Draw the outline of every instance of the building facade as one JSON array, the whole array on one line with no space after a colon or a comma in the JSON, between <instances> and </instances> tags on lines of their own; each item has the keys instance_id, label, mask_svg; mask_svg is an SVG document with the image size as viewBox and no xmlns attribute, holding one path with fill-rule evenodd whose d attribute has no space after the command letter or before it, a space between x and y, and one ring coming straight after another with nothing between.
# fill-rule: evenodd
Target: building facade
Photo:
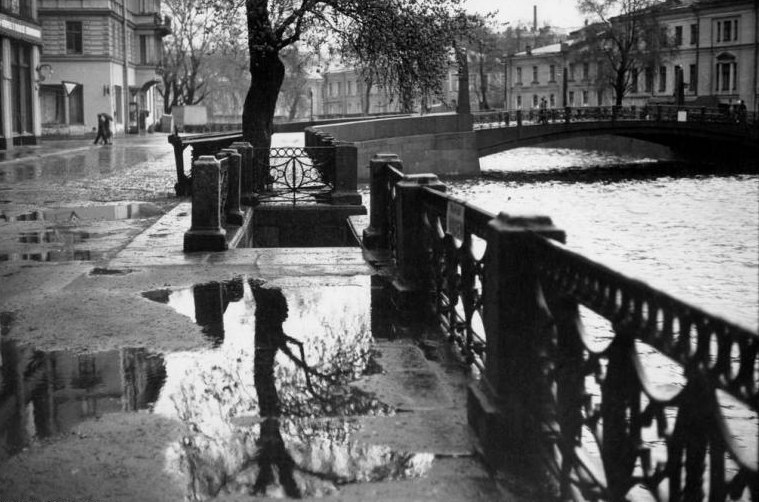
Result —
<instances>
[{"instance_id":1,"label":"building facade","mask_svg":"<svg viewBox=\"0 0 759 502\"><path fill-rule=\"evenodd\" d=\"M60 135L83 134L96 129L98 112L112 115L115 132L139 132L158 122L162 114L162 104L154 86L160 81L159 70L162 52L162 38L170 32L170 20L160 15L160 0L35 0L40 3L38 9L44 47L40 62L51 69L51 74L39 88L42 134Z\"/></svg>"},{"instance_id":2,"label":"building facade","mask_svg":"<svg viewBox=\"0 0 759 502\"><path fill-rule=\"evenodd\" d=\"M0 0L0 71L2 78L0 82L0 149L11 149L15 145L36 144L41 132L39 103L37 97L37 91L44 68L40 64L40 50L42 43L42 33L37 13L37 0Z\"/></svg>"},{"instance_id":3,"label":"building facade","mask_svg":"<svg viewBox=\"0 0 759 502\"><path fill-rule=\"evenodd\" d=\"M623 105L674 104L678 101L678 90L683 89L681 98L686 106L729 107L743 101L749 110L757 111L759 104L759 53L759 44L757 2L750 0L682 0L670 4L658 19L666 29L674 49L656 68L634 68L630 74L630 85L623 101ZM521 109L537 108L543 99L552 107L608 106L614 103L614 92L602 77L604 61L591 61L583 49L581 29L564 42L517 53L507 61L508 96L507 101L510 108Z\"/></svg>"}]
</instances>

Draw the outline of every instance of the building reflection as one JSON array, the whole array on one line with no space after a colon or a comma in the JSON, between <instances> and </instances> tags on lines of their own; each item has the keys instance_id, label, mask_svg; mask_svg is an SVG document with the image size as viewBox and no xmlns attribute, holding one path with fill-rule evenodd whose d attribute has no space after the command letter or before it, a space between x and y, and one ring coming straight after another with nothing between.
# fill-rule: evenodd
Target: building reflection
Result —
<instances>
[{"instance_id":1,"label":"building reflection","mask_svg":"<svg viewBox=\"0 0 759 502\"><path fill-rule=\"evenodd\" d=\"M1 340L0 350L0 462L18 452L34 440L68 432L86 419L109 413L134 411L148 408L156 399L166 376L163 358L144 349L122 349L90 354L79 354L68 351L43 352L11 340Z\"/></svg>"}]
</instances>

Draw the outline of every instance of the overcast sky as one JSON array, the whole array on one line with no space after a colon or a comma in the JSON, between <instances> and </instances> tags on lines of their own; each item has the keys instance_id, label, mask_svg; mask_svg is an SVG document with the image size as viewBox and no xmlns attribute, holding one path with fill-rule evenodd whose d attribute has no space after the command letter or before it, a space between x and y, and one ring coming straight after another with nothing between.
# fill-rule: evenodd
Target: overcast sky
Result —
<instances>
[{"instance_id":1,"label":"overcast sky","mask_svg":"<svg viewBox=\"0 0 759 502\"><path fill-rule=\"evenodd\" d=\"M546 23L556 27L575 28L583 25L583 18L576 9L577 0L464 0L468 11L483 13L498 10L497 21L503 23L508 21L514 24L519 21L523 21L527 24L532 24L533 16L533 6L537 6L538 25L542 26Z\"/></svg>"}]
</instances>

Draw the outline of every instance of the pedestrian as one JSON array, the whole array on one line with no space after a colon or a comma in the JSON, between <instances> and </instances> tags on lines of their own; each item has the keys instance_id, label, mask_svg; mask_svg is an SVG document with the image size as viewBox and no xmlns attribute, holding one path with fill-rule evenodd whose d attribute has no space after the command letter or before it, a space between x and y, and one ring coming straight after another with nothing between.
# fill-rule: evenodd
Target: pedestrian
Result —
<instances>
[{"instance_id":1,"label":"pedestrian","mask_svg":"<svg viewBox=\"0 0 759 502\"><path fill-rule=\"evenodd\" d=\"M542 97L539 106L539 120L541 124L547 124L548 122L547 111L547 103L545 97Z\"/></svg>"},{"instance_id":2,"label":"pedestrian","mask_svg":"<svg viewBox=\"0 0 759 502\"><path fill-rule=\"evenodd\" d=\"M113 119L112 116L106 113L102 114L103 120L104 134L105 144L112 144L112 140L113 134L111 127L111 123Z\"/></svg>"},{"instance_id":3,"label":"pedestrian","mask_svg":"<svg viewBox=\"0 0 759 502\"><path fill-rule=\"evenodd\" d=\"M746 124L747 116L747 108L745 102L746 101L740 100L738 106L737 111L737 115L738 123L742 125Z\"/></svg>"},{"instance_id":4,"label":"pedestrian","mask_svg":"<svg viewBox=\"0 0 759 502\"><path fill-rule=\"evenodd\" d=\"M102 113L97 113L97 134L93 144L98 144L101 139L105 145L107 141L105 126L105 119Z\"/></svg>"}]
</instances>

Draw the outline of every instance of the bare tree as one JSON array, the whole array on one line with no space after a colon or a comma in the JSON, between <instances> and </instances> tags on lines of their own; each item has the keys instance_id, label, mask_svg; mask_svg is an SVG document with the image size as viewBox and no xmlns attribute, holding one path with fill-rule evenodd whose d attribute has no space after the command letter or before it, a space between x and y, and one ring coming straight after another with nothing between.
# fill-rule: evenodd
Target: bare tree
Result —
<instances>
[{"instance_id":1,"label":"bare tree","mask_svg":"<svg viewBox=\"0 0 759 502\"><path fill-rule=\"evenodd\" d=\"M585 57L603 61L604 65L597 74L613 89L616 106L621 105L624 97L631 89L633 72L643 69L654 68L674 50L671 38L659 19L659 15L667 6L667 2L660 0L578 0L578 10L592 16L596 22L584 30L586 49Z\"/></svg>"},{"instance_id":2,"label":"bare tree","mask_svg":"<svg viewBox=\"0 0 759 502\"><path fill-rule=\"evenodd\" d=\"M226 10L220 11L215 0L164 0L163 5L165 13L172 18L172 33L165 39L162 64L162 85L158 88L164 100L164 112L169 114L174 106L199 104L209 93L209 64L225 53L236 41L241 39L242 27L236 20L242 5L239 0L230 0Z\"/></svg>"}]
</instances>

